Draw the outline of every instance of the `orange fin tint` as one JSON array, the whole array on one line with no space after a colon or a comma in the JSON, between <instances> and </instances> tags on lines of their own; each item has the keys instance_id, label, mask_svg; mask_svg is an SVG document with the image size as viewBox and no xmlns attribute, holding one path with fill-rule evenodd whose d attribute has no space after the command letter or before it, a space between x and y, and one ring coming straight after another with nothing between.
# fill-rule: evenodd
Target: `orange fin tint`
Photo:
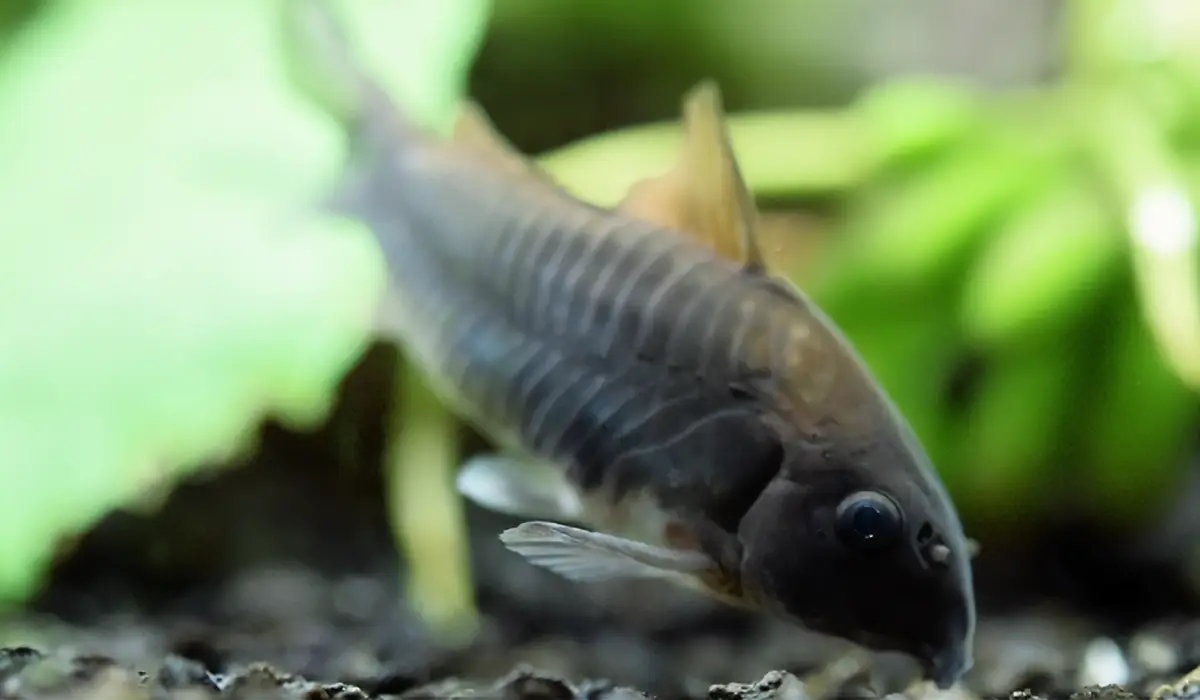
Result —
<instances>
[{"instance_id":1,"label":"orange fin tint","mask_svg":"<svg viewBox=\"0 0 1200 700\"><path fill-rule=\"evenodd\" d=\"M476 154L490 166L519 177L532 177L546 181L547 176L528 158L508 142L495 127L482 108L473 101L465 101L460 107L454 124L452 139L454 143Z\"/></svg>"},{"instance_id":2,"label":"orange fin tint","mask_svg":"<svg viewBox=\"0 0 1200 700\"><path fill-rule=\"evenodd\" d=\"M713 81L704 81L688 92L683 101L683 142L675 164L663 174L640 181L631 188L618 207L622 211L658 224L682 230L723 257L743 265L747 270L756 273L765 272L765 265L758 236L758 213L754 199L743 179L731 144L719 89Z\"/></svg>"}]
</instances>

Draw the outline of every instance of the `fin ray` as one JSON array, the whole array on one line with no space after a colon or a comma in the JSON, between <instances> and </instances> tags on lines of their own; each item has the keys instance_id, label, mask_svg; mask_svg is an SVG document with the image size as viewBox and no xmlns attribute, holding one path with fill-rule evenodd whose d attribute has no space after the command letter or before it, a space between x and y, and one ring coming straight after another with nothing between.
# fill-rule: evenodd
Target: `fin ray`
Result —
<instances>
[{"instance_id":1,"label":"fin ray","mask_svg":"<svg viewBox=\"0 0 1200 700\"><path fill-rule=\"evenodd\" d=\"M718 253L743 264L752 271L763 271L765 267L758 238L758 216L755 201L745 182L738 165L728 129L720 90L714 81L705 80L684 96L683 117L685 132L684 160L689 174L690 192L694 223Z\"/></svg>"},{"instance_id":2,"label":"fin ray","mask_svg":"<svg viewBox=\"0 0 1200 700\"><path fill-rule=\"evenodd\" d=\"M601 533L549 522L530 521L504 531L499 537L507 548L525 557L530 563L552 571L568 579L580 582L591 582L624 578L652 578L687 579L714 568L714 561L700 552L671 550Z\"/></svg>"},{"instance_id":3,"label":"fin ray","mask_svg":"<svg viewBox=\"0 0 1200 700\"><path fill-rule=\"evenodd\" d=\"M704 81L688 92L682 102L683 139L675 163L664 173L638 181L628 191L617 207L620 211L684 233L722 257L740 264L753 273L763 273L766 269L759 238L759 218L756 203L741 174L728 130L720 92L714 81Z\"/></svg>"}]
</instances>

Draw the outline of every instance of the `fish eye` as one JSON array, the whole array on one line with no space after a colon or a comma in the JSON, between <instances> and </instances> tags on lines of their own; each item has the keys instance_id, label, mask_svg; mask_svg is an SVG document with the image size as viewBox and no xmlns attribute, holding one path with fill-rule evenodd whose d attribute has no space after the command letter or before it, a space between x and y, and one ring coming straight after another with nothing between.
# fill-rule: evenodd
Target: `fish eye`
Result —
<instances>
[{"instance_id":1,"label":"fish eye","mask_svg":"<svg viewBox=\"0 0 1200 700\"><path fill-rule=\"evenodd\" d=\"M836 511L836 527L841 540L854 548L874 550L888 545L897 539L903 528L903 518L899 508L892 499L880 493L871 491L860 491L851 494L842 500Z\"/></svg>"}]
</instances>

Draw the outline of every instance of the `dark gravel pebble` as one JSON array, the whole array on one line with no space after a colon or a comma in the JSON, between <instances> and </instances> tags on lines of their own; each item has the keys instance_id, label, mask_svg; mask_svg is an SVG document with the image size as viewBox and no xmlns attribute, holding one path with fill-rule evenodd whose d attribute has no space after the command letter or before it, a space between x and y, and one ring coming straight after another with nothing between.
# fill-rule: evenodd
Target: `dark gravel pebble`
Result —
<instances>
[{"instance_id":1,"label":"dark gravel pebble","mask_svg":"<svg viewBox=\"0 0 1200 700\"><path fill-rule=\"evenodd\" d=\"M452 700L456 698L494 698L498 700L645 700L650 697L638 691L605 682L588 681L577 686L560 678L520 667L494 683L474 683L450 679L409 690L403 694L373 693L350 684L311 681L264 664L252 664L228 674L212 674L195 661L169 656L155 672L147 673L127 668L110 658L58 652L46 654L29 648L0 649L0 662L5 668L0 685L0 699L9 700L376 700L404 698L414 700Z\"/></svg>"},{"instance_id":2,"label":"dark gravel pebble","mask_svg":"<svg viewBox=\"0 0 1200 700\"><path fill-rule=\"evenodd\" d=\"M76 654L66 650L43 652L27 647L0 648L0 700L485 700L650 700L654 695L599 679L576 682L521 664L495 682L450 678L397 693L375 692L346 683L312 681L265 664L251 664L223 674L213 674L196 661L170 655L152 672L134 669L105 656ZM904 692L881 696L862 682L861 667L851 664L839 671L835 665L803 678L785 671L773 670L756 682L711 685L703 697L707 700L851 700L885 697L889 700L984 700L959 687L943 692L926 683L913 684ZM1012 700L1145 700L1149 695L1115 685L1089 687L1069 693L1038 694L1025 689L994 697ZM1153 693L1153 700L1197 700L1200 696L1200 668Z\"/></svg>"},{"instance_id":3,"label":"dark gravel pebble","mask_svg":"<svg viewBox=\"0 0 1200 700\"><path fill-rule=\"evenodd\" d=\"M156 513L116 513L89 531L57 563L42 593L27 608L0 616L0 700L210 700L476 698L483 700L837 700L884 698L891 700L1115 700L1128 697L1200 700L1197 682L1176 682L1200 660L1200 601L1174 596L1169 576L1113 560L1110 547L1093 547L1107 558L1064 566L1063 553L1086 548L1059 545L1047 534L1046 557L985 549L977 561L981 608L973 668L960 687L943 693L916 681L916 665L901 656L878 655L864 666L842 644L776 621L742 613L654 581L615 586L578 585L513 557L496 538L513 520L467 505L472 573L483 627L472 645L454 650L438 645L404 603L405 560L398 556L384 499L383 408L370 402L349 458L331 426L320 437L268 430L254 463L182 484ZM363 386L392 387L387 375L362 374ZM1125 601L1152 602L1115 614Z\"/></svg>"}]
</instances>

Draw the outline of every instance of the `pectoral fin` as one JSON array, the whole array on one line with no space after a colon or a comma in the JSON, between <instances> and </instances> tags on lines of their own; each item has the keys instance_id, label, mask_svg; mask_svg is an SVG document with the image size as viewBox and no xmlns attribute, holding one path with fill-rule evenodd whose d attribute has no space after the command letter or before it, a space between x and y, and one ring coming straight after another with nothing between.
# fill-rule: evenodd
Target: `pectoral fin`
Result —
<instances>
[{"instance_id":1,"label":"pectoral fin","mask_svg":"<svg viewBox=\"0 0 1200 700\"><path fill-rule=\"evenodd\" d=\"M690 91L683 100L683 142L676 163L664 174L637 182L618 206L622 211L646 220L683 231L722 256L745 266L748 271L758 273L766 270L758 234L758 213L754 199L743 179L735 157L727 127L720 92L715 83L706 80Z\"/></svg>"},{"instance_id":2,"label":"pectoral fin","mask_svg":"<svg viewBox=\"0 0 1200 700\"><path fill-rule=\"evenodd\" d=\"M560 470L551 465L529 458L511 455L485 453L474 456L467 460L459 470L457 478L457 489L464 496L484 508L519 517L534 517L573 520L581 516L582 506L574 489L567 481Z\"/></svg>"},{"instance_id":3,"label":"pectoral fin","mask_svg":"<svg viewBox=\"0 0 1200 700\"><path fill-rule=\"evenodd\" d=\"M661 548L622 538L549 522L531 521L505 531L499 536L507 548L523 556L532 563L575 581L590 582L623 578L665 578L688 579L714 569L715 563L704 553Z\"/></svg>"}]
</instances>

